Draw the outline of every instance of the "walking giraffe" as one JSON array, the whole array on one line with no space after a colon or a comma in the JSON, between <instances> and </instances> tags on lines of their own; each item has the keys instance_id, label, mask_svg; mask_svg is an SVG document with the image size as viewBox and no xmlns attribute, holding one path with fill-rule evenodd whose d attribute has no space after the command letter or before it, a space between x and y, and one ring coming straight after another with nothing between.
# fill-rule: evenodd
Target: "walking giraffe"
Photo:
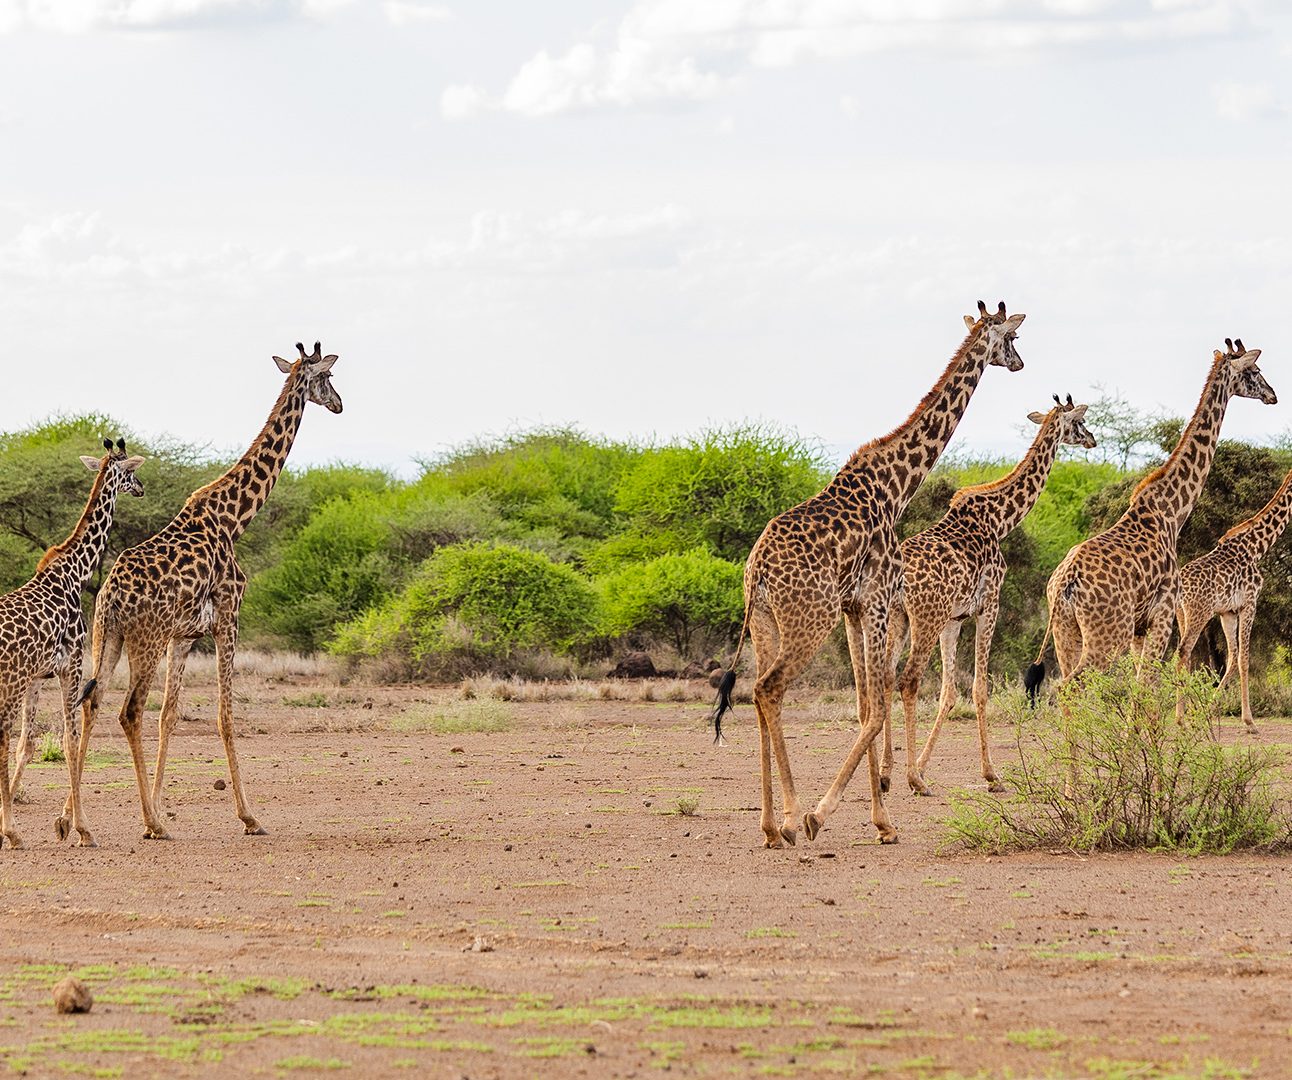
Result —
<instances>
[{"instance_id":1,"label":"walking giraffe","mask_svg":"<svg viewBox=\"0 0 1292 1080\"><path fill-rule=\"evenodd\" d=\"M342 400L332 386L330 373L337 355L322 355L318 342L311 355L298 342L299 358L294 363L276 356L272 359L288 377L260 434L240 460L222 476L192 494L174 519L154 537L120 554L96 599L93 624L93 672L83 694L84 721L78 755L81 768L102 694L124 648L130 667L129 686L119 719L129 743L139 790L146 838L169 838L159 814L169 737L176 723L185 661L196 640L212 633L216 646L219 695L217 723L227 757L236 811L248 834L264 833L244 796L234 741L232 683L239 611L247 579L236 562L234 544L265 503L288 456L308 401L320 404L335 414L342 411ZM155 774L150 790L141 737L143 707L163 652L168 652ZM68 806L54 824L61 839L68 834Z\"/></svg>"},{"instance_id":2,"label":"walking giraffe","mask_svg":"<svg viewBox=\"0 0 1292 1080\"><path fill-rule=\"evenodd\" d=\"M890 434L860 447L821 493L773 519L756 542L747 561L744 576L745 617L740 640L749 631L758 669L753 696L759 727L762 798L761 828L767 848L796 843L798 821L813 840L837 805L863 754L869 755L873 821L881 843L898 839L883 804L874 739L883 724L886 685L885 670L889 608L901 584L901 558L895 525L905 506L947 445L987 365L1017 371L1023 366L1013 342L1025 315L1007 316L1003 301L993 314L979 301L979 317L965 316L968 333L937 382L902 425ZM814 811L802 816L782 732L781 709L785 692L818 651L842 615L845 621L856 689L859 733L834 781ZM722 714L729 709L739 648L731 669L723 678L714 712L716 735L720 738ZM781 780L784 817L778 829L773 817L771 756L774 751Z\"/></svg>"},{"instance_id":3,"label":"walking giraffe","mask_svg":"<svg viewBox=\"0 0 1292 1080\"><path fill-rule=\"evenodd\" d=\"M1180 577L1177 560L1178 535L1207 479L1228 401L1236 395L1275 405L1277 397L1257 366L1260 349L1245 350L1241 341L1226 340L1227 352L1216 352L1196 410L1167 461L1143 479L1133 491L1128 509L1111 528L1071 548L1048 581L1049 627L1064 683L1088 668L1101 668L1131 649L1137 655L1141 674L1146 662L1161 658L1169 637L1179 597Z\"/></svg>"},{"instance_id":4,"label":"walking giraffe","mask_svg":"<svg viewBox=\"0 0 1292 1080\"><path fill-rule=\"evenodd\" d=\"M1276 493L1258 513L1230 529L1213 550L1185 565L1181 571L1180 597L1176 613L1179 627L1181 664L1187 664L1200 635L1214 615L1219 615L1226 642L1226 665L1219 687L1225 688L1237 667L1240 683L1242 718L1249 734L1257 733L1250 705L1248 675L1250 636L1258 598L1264 581L1258 563L1281 536L1292 513L1292 471L1288 472Z\"/></svg>"},{"instance_id":5,"label":"walking giraffe","mask_svg":"<svg viewBox=\"0 0 1292 1080\"><path fill-rule=\"evenodd\" d=\"M1006 566L1001 543L1032 509L1045 486L1060 444L1092 448L1097 444L1083 422L1087 405L1074 405L1069 394L1065 405L1055 394L1056 405L1048 413L1034 412L1027 418L1041 427L1026 455L1008 475L993 482L963 488L953 496L948 512L934 525L902 542L903 590L892 611L888 645L889 685L896 679L897 662L909 628L911 647L897 687L903 702L906 725L907 782L915 794L931 795L923 775L944 723L956 700L956 651L961 628L967 618L975 619L975 667L973 694L978 727L982 773L991 791L1003 791L990 756L987 736L988 664ZM935 644L941 644L942 686L936 720L917 759L915 752L915 728L920 684ZM892 724L886 708L881 787L887 791L892 765Z\"/></svg>"},{"instance_id":6,"label":"walking giraffe","mask_svg":"<svg viewBox=\"0 0 1292 1080\"><path fill-rule=\"evenodd\" d=\"M13 822L12 798L25 766L32 756L29 725L35 704L37 680L51 674L59 678L63 707L63 747L69 771L68 803L66 812L82 846L95 846L84 821L79 797L83 762L75 751L79 732L74 708L80 683L85 626L80 597L89 578L102 561L114 514L117 495L122 491L141 497L144 489L135 472L145 458L126 455L124 439L115 444L105 438L106 453L101 459L83 455L80 461L97 474L82 515L65 541L45 551L31 580L0 600L0 839L7 839L13 849L23 846ZM11 786L8 767L9 740L13 722L25 705L30 706L24 716L16 772Z\"/></svg>"}]
</instances>

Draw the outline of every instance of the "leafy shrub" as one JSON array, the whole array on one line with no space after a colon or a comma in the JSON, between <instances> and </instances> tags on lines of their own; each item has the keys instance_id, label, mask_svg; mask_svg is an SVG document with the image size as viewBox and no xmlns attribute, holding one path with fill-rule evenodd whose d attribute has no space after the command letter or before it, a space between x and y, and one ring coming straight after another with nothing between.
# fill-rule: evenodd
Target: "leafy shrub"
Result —
<instances>
[{"instance_id":1,"label":"leafy shrub","mask_svg":"<svg viewBox=\"0 0 1292 1080\"><path fill-rule=\"evenodd\" d=\"M601 600L600 631L605 637L665 636L681 657L694 657L696 648L704 655L735 636L743 619L742 567L697 548L682 555L663 555L648 562L631 564L597 581Z\"/></svg>"},{"instance_id":2,"label":"leafy shrub","mask_svg":"<svg viewBox=\"0 0 1292 1080\"><path fill-rule=\"evenodd\" d=\"M1153 681L1137 680L1130 657L1106 673L1089 672L1062 692L1062 705L1031 713L1016 696L1013 711L1019 739L1020 764L1005 766L1004 779L1015 794L1005 798L978 792L953 795L953 813L945 824L953 841L974 850L996 852L1060 847L1080 851L1138 848L1223 853L1237 848L1286 847L1292 842L1292 825L1273 797L1282 756L1268 747L1224 747L1213 738L1214 690L1209 679L1180 673L1173 663L1156 666ZM1176 720L1177 699L1183 703L1183 715Z\"/></svg>"},{"instance_id":3,"label":"leafy shrub","mask_svg":"<svg viewBox=\"0 0 1292 1080\"><path fill-rule=\"evenodd\" d=\"M591 585L570 568L537 553L513 546L472 543L441 548L429 558L399 594L339 629L331 648L334 653L351 659L380 658L400 664L404 673L435 677L454 677L484 671L507 672L508 664L519 651L536 648L567 652L587 636L593 622L595 599Z\"/></svg>"},{"instance_id":4,"label":"leafy shrub","mask_svg":"<svg viewBox=\"0 0 1292 1080\"><path fill-rule=\"evenodd\" d=\"M769 426L747 426L712 430L685 444L661 447L644 452L619 485L615 509L625 518L629 531L642 534L669 533L677 538L680 551L702 546L727 559L742 562L770 519L819 491L831 475L819 450L795 435Z\"/></svg>"}]
</instances>

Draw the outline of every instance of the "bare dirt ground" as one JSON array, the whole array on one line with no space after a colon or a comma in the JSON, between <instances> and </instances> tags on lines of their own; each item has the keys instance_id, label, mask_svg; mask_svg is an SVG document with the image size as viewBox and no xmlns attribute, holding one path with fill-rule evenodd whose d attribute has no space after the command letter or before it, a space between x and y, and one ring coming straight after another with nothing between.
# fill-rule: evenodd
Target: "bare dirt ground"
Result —
<instances>
[{"instance_id":1,"label":"bare dirt ground","mask_svg":"<svg viewBox=\"0 0 1292 1080\"><path fill-rule=\"evenodd\" d=\"M757 742L749 705L738 708L725 750L710 746L702 702L464 702L458 693L239 678L242 761L250 799L270 835L244 837L228 791L213 790L226 771L214 725L214 689L194 680L173 745L166 794L173 841L143 841L129 754L115 722L116 690L95 737L85 796L98 850L56 844L51 825L66 788L63 764L35 765L24 782L30 802L17 807L26 849L0 852L0 1062L16 1075L151 1076L423 1075L453 1077L874 1074L899 1077L1208 1077L1292 1075L1288 859L1245 855L1185 860L1153 855L981 857L938 853L948 790L980 784L972 724L952 722L929 772L937 797L889 796L901 844L875 845L863 778L814 844L765 852L758 828ZM848 704L804 698L787 711L799 789L810 803L823 791L852 738ZM97 1002L89 1015L55 1015L49 990L69 970L90 985ZM1262 741L1291 741L1289 722L1264 721ZM998 763L1013 755L1010 731L996 731Z\"/></svg>"}]
</instances>

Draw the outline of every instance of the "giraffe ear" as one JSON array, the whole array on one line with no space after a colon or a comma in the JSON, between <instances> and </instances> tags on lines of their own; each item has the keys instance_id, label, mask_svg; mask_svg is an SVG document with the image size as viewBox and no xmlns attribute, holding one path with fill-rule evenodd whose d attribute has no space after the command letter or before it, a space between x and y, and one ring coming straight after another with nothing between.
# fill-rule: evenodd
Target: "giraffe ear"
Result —
<instances>
[{"instance_id":1,"label":"giraffe ear","mask_svg":"<svg viewBox=\"0 0 1292 1080\"><path fill-rule=\"evenodd\" d=\"M98 472L100 465L100 459L86 455L81 455L80 459L87 469L94 472Z\"/></svg>"},{"instance_id":2,"label":"giraffe ear","mask_svg":"<svg viewBox=\"0 0 1292 1080\"><path fill-rule=\"evenodd\" d=\"M275 355L272 358L281 372L289 374L293 366L291 362Z\"/></svg>"},{"instance_id":3,"label":"giraffe ear","mask_svg":"<svg viewBox=\"0 0 1292 1080\"><path fill-rule=\"evenodd\" d=\"M126 458L122 464L122 468L129 472L133 472L146 461L146 457L136 455Z\"/></svg>"},{"instance_id":4,"label":"giraffe ear","mask_svg":"<svg viewBox=\"0 0 1292 1080\"><path fill-rule=\"evenodd\" d=\"M1026 318L1026 314L1016 314L1005 320L1001 327L1006 331L1016 331Z\"/></svg>"},{"instance_id":5,"label":"giraffe ear","mask_svg":"<svg viewBox=\"0 0 1292 1080\"><path fill-rule=\"evenodd\" d=\"M963 317L967 328L972 329L975 325L976 321L971 315L966 315Z\"/></svg>"},{"instance_id":6,"label":"giraffe ear","mask_svg":"<svg viewBox=\"0 0 1292 1080\"><path fill-rule=\"evenodd\" d=\"M1075 420L1083 420L1089 405L1083 404L1075 407L1070 414Z\"/></svg>"},{"instance_id":7,"label":"giraffe ear","mask_svg":"<svg viewBox=\"0 0 1292 1080\"><path fill-rule=\"evenodd\" d=\"M330 354L325 356L318 362L314 365L316 372L329 372L338 358L337 354Z\"/></svg>"},{"instance_id":8,"label":"giraffe ear","mask_svg":"<svg viewBox=\"0 0 1292 1080\"><path fill-rule=\"evenodd\" d=\"M1035 411L1028 414L1028 419L1038 425L1044 424L1048 414L1036 411Z\"/></svg>"}]
</instances>

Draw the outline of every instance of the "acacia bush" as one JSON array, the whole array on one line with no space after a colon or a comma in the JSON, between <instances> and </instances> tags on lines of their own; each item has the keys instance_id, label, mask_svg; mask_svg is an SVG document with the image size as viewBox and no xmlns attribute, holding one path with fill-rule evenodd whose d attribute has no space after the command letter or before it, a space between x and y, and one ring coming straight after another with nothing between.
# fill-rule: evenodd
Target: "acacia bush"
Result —
<instances>
[{"instance_id":1,"label":"acacia bush","mask_svg":"<svg viewBox=\"0 0 1292 1080\"><path fill-rule=\"evenodd\" d=\"M667 640L682 659L695 659L711 655L738 633L743 619L742 567L699 548L682 554L666 554L646 562L627 564L597 582L600 599L599 632L607 638L626 638L639 647L659 638Z\"/></svg>"},{"instance_id":2,"label":"acacia bush","mask_svg":"<svg viewBox=\"0 0 1292 1080\"><path fill-rule=\"evenodd\" d=\"M339 628L330 647L332 652L351 661L380 660L386 672L431 678L454 678L485 672L510 674L519 655L528 649L567 653L590 636L593 627L596 599L591 584L574 570L533 551L509 545L470 543L443 547L423 563L400 592Z\"/></svg>"},{"instance_id":3,"label":"acacia bush","mask_svg":"<svg viewBox=\"0 0 1292 1080\"><path fill-rule=\"evenodd\" d=\"M1089 672L1061 691L1061 702L1033 712L1019 693L1012 696L1010 711L1018 738L1019 764L1004 766L1003 779L1014 794L1004 797L981 792L962 792L952 796L952 814L944 823L951 843L982 852L1062 848L1079 851L1143 848L1199 853L1222 853L1241 848L1285 848L1292 845L1292 821L1274 796L1283 756L1272 747L1226 746L1217 741L1212 729L1217 704L1212 681L1203 675L1182 673L1174 663L1157 664L1150 679L1140 680L1129 656L1108 672ZM1184 706L1177 720L1177 701Z\"/></svg>"}]
</instances>

